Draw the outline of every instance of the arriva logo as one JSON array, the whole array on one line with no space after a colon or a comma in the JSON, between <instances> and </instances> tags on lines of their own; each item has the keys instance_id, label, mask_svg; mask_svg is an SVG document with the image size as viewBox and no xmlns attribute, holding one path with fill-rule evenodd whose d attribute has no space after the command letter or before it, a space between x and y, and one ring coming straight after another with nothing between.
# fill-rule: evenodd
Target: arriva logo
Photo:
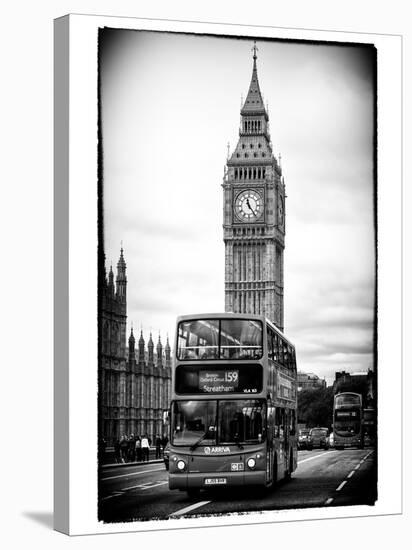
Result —
<instances>
[{"instance_id":1,"label":"arriva logo","mask_svg":"<svg viewBox=\"0 0 412 550\"><path fill-rule=\"evenodd\" d=\"M216 447L205 447L204 449L204 453L207 454L224 453L228 453L230 452L230 448L226 446L220 446Z\"/></svg>"}]
</instances>

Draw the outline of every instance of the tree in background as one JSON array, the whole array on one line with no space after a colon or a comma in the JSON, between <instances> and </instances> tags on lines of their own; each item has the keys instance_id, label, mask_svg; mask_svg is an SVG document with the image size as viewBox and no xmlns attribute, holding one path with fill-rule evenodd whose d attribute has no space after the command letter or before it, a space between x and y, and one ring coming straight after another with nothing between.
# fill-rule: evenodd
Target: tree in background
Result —
<instances>
[{"instance_id":1,"label":"tree in background","mask_svg":"<svg viewBox=\"0 0 412 550\"><path fill-rule=\"evenodd\" d=\"M308 429L316 426L331 428L333 420L333 387L301 390L298 394L298 422L306 425Z\"/></svg>"}]
</instances>

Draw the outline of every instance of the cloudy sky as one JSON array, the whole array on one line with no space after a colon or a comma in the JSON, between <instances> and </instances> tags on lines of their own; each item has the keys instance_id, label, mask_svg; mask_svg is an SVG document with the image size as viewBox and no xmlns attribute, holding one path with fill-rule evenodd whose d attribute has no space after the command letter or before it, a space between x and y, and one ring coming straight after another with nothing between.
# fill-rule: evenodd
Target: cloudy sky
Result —
<instances>
[{"instance_id":1,"label":"cloudy sky","mask_svg":"<svg viewBox=\"0 0 412 550\"><path fill-rule=\"evenodd\" d=\"M252 73L252 39L121 30L106 30L100 39L100 62L103 150L105 244L107 264L115 269L122 240L128 276L128 328L143 329L146 340L151 329L154 338L172 336L177 314L224 311L224 251L222 221L222 180L229 142L232 152L238 140L241 99L246 97ZM355 46L301 42L282 42L257 39L259 81L264 101L268 103L272 143L276 156L280 153L286 187L285 310L285 333L296 346L299 369L333 381L335 370L358 371L373 367L374 268L373 165L374 108L374 49Z\"/></svg>"}]
</instances>

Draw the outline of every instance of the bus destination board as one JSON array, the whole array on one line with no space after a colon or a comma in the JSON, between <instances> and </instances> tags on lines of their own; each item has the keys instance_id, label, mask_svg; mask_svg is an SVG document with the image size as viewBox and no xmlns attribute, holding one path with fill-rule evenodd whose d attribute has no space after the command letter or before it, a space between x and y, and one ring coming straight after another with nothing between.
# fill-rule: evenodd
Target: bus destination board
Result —
<instances>
[{"instance_id":1,"label":"bus destination board","mask_svg":"<svg viewBox=\"0 0 412 550\"><path fill-rule=\"evenodd\" d=\"M239 371L237 370L226 371L220 370L214 370L212 371L201 371L199 374L199 390L206 393L226 393L233 392L238 388L239 376Z\"/></svg>"}]
</instances>

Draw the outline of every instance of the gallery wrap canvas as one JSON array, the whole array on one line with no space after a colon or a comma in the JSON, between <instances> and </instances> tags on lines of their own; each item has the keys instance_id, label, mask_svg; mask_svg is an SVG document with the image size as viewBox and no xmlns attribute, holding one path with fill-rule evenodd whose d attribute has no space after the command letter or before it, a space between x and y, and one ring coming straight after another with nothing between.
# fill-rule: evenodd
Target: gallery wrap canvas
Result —
<instances>
[{"instance_id":1,"label":"gallery wrap canvas","mask_svg":"<svg viewBox=\"0 0 412 550\"><path fill-rule=\"evenodd\" d=\"M59 352L55 368L55 529L71 534L103 533L278 522L400 513L401 507L401 446L387 443L400 440L401 408L400 290L392 287L400 272L400 39L396 36L124 18L69 15L55 21L55 212L56 348Z\"/></svg>"}]
</instances>

